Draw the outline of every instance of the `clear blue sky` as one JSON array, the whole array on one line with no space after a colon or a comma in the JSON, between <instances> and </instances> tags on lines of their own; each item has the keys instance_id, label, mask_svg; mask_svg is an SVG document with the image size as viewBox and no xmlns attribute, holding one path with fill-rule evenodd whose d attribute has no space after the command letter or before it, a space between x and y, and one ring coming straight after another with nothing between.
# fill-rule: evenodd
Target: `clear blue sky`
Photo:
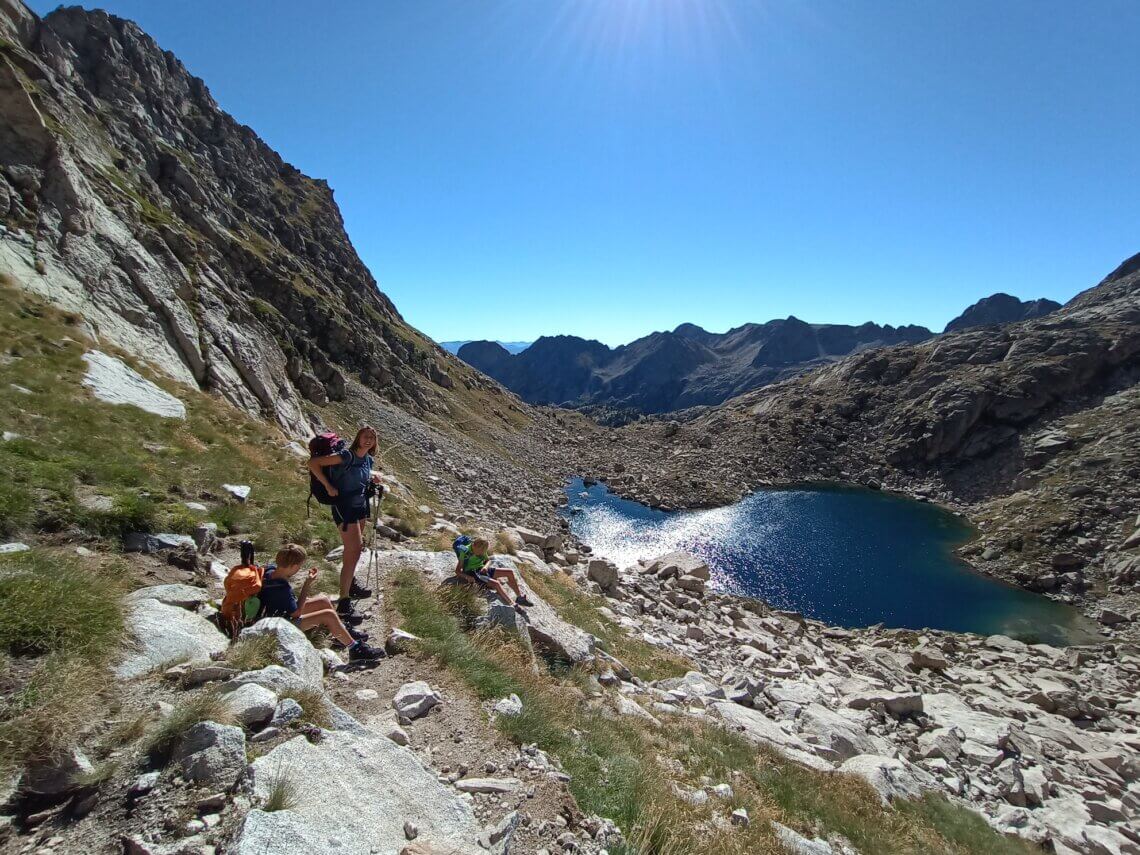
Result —
<instances>
[{"instance_id":1,"label":"clear blue sky","mask_svg":"<svg viewBox=\"0 0 1140 855\"><path fill-rule=\"evenodd\" d=\"M565 331L615 344L689 320L712 330L793 314L811 322L916 322L939 329L970 302L997 290L1064 301L1140 249L1140 3L1135 0L812 0L394 0L321 4L280 0L106 0L105 9L136 21L207 82L218 102L302 170L333 185L355 247L408 320L437 339L524 339ZM40 13L57 4L32 2Z\"/></svg>"}]
</instances>

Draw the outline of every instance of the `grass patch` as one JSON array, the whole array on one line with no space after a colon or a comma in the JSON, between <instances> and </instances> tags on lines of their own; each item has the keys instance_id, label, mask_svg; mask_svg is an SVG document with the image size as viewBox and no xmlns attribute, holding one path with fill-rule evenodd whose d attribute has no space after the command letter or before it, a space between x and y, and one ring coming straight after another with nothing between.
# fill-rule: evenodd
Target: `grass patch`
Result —
<instances>
[{"instance_id":1,"label":"grass patch","mask_svg":"<svg viewBox=\"0 0 1140 855\"><path fill-rule=\"evenodd\" d=\"M119 600L123 591L120 581L109 575L88 569L62 555L32 550L0 561L0 644L10 655L31 656L51 654L83 657L90 660L103 661L113 652L123 633L123 617Z\"/></svg>"},{"instance_id":2,"label":"grass patch","mask_svg":"<svg viewBox=\"0 0 1140 855\"><path fill-rule=\"evenodd\" d=\"M120 579L104 571L86 569L71 556L34 550L0 558L0 648L4 655L0 667L0 686L6 687L0 705L0 769L10 769L31 759L45 757L69 744L99 706L99 696L112 682L107 666L122 637L123 623L120 601L123 590Z\"/></svg>"},{"instance_id":3,"label":"grass patch","mask_svg":"<svg viewBox=\"0 0 1140 855\"><path fill-rule=\"evenodd\" d=\"M197 520L184 505L189 498L205 503L222 536L257 531L255 544L261 552L273 552L284 542L339 541L327 512L306 517L306 483L301 463L286 447L286 438L276 429L212 397L155 374L137 360L123 359L187 404L186 420L164 419L134 407L111 405L94 399L81 383L87 366L81 357L89 346L72 315L57 310L9 283L0 282L0 329L4 330L4 359L0 359L0 429L19 436L0 445L0 535L7 538L76 528L105 539L112 549L129 531L190 530ZM110 510L89 510L77 498L87 492L112 497ZM222 484L245 483L253 489L246 503L230 502ZM30 390L30 395L13 388L14 384Z\"/></svg>"},{"instance_id":4,"label":"grass patch","mask_svg":"<svg viewBox=\"0 0 1140 855\"><path fill-rule=\"evenodd\" d=\"M223 724L232 724L233 717L226 705L223 696L215 690L205 690L189 697L183 701L154 727L144 740L144 750L151 760L157 763L166 764L180 739L195 724L205 721L211 721Z\"/></svg>"},{"instance_id":5,"label":"grass patch","mask_svg":"<svg viewBox=\"0 0 1140 855\"><path fill-rule=\"evenodd\" d=\"M225 660L228 665L241 671L259 670L270 665L280 664L277 653L277 643L275 635L263 634L236 640L226 651Z\"/></svg>"}]
</instances>

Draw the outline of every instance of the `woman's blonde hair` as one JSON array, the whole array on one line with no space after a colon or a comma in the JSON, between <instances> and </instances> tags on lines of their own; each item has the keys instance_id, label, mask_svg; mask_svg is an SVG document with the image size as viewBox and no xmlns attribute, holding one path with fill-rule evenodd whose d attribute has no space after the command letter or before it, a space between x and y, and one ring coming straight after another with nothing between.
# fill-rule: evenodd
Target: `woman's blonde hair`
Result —
<instances>
[{"instance_id":1,"label":"woman's blonde hair","mask_svg":"<svg viewBox=\"0 0 1140 855\"><path fill-rule=\"evenodd\" d=\"M358 431L349 449L355 454L361 445L361 437L366 432L372 432L374 439L374 443L369 453L374 457L378 456L379 449L378 444L378 436L374 428L369 425L363 425Z\"/></svg>"}]
</instances>

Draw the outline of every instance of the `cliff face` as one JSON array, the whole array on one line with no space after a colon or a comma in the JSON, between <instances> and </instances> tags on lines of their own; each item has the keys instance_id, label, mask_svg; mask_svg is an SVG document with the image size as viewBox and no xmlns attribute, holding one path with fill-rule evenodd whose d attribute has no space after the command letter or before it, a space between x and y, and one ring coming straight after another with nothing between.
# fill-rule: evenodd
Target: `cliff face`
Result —
<instances>
[{"instance_id":1,"label":"cliff face","mask_svg":"<svg viewBox=\"0 0 1140 855\"><path fill-rule=\"evenodd\" d=\"M213 390L244 409L272 418L292 435L308 432L306 407L344 398L347 376L354 378L416 415L445 407L456 379L473 388L490 386L406 324L355 253L328 184L305 176L217 106L204 83L132 23L98 11L59 9L40 21L14 0L0 4L0 103L0 269L24 286L82 315L97 337L134 353L179 380Z\"/></svg>"},{"instance_id":2,"label":"cliff face","mask_svg":"<svg viewBox=\"0 0 1140 855\"><path fill-rule=\"evenodd\" d=\"M997 293L981 300L970 306L959 316L947 324L944 332L954 332L974 327L1007 324L1037 318L1061 308L1061 304L1048 299L1039 299L1031 301L1023 301L1013 296L1003 293Z\"/></svg>"},{"instance_id":3,"label":"cliff face","mask_svg":"<svg viewBox=\"0 0 1140 855\"><path fill-rule=\"evenodd\" d=\"M683 324L672 332L657 332L614 350L600 343L571 336L542 337L522 353L512 354L490 342L472 342L459 349L459 357L532 403L623 408L646 413L659 413L700 405L718 404L737 394L796 375L857 351L904 342L920 342L932 336L931 331L918 326L840 325L812 325L793 317L761 324L747 324L722 334L710 333L693 324Z\"/></svg>"}]
</instances>

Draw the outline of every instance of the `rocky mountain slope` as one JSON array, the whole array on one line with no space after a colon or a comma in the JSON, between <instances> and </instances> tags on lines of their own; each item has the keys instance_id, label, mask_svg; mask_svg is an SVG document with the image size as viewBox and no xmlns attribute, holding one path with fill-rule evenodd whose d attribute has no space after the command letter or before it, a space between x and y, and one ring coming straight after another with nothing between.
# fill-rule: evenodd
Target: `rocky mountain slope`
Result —
<instances>
[{"instance_id":1,"label":"rocky mountain slope","mask_svg":"<svg viewBox=\"0 0 1140 855\"><path fill-rule=\"evenodd\" d=\"M793 317L762 324L747 324L722 334L710 333L693 324L683 324L671 332L658 332L613 349L600 343L571 336L542 337L520 354L512 354L491 341L467 343L459 351L459 357L532 403L577 406L602 406L656 414L699 405L717 404L743 392L790 377L857 351L880 346L924 341L933 334L920 326L891 327L869 323L861 325L812 325Z\"/></svg>"},{"instance_id":2,"label":"rocky mountain slope","mask_svg":"<svg viewBox=\"0 0 1140 855\"><path fill-rule=\"evenodd\" d=\"M403 409L420 416L455 405L480 410L454 391L497 394L498 390L407 325L354 252L328 184L302 174L216 105L206 86L133 24L103 13L61 8L40 21L18 3L7 3L0 27L0 107L6 120L0 130L0 265L20 284L81 315L100 339L136 354L178 381L212 390L251 413L268 416L294 437L308 434L312 407L346 398L346 381L357 381Z\"/></svg>"},{"instance_id":3,"label":"rocky mountain slope","mask_svg":"<svg viewBox=\"0 0 1140 855\"><path fill-rule=\"evenodd\" d=\"M1136 588L1140 495L1140 255L1125 261L1102 282L1045 317L997 328L966 330L916 345L901 345L856 355L801 377L743 395L684 423L647 422L624 427L611 443L583 444L582 453L593 458L593 470L618 491L663 506L713 505L729 501L762 484L793 481L844 481L903 491L962 509L982 527L981 538L966 548L979 567L1058 597L1110 608L1102 620L1131 635L1136 630L1127 618L1140 603Z\"/></svg>"},{"instance_id":4,"label":"rocky mountain slope","mask_svg":"<svg viewBox=\"0 0 1140 855\"><path fill-rule=\"evenodd\" d=\"M1060 308L1061 304L1045 298L1029 301L1023 301L1011 295L1003 293L997 293L980 300L969 307L960 315L946 325L944 332L955 332L974 327L1006 324L1041 317Z\"/></svg>"}]
</instances>

